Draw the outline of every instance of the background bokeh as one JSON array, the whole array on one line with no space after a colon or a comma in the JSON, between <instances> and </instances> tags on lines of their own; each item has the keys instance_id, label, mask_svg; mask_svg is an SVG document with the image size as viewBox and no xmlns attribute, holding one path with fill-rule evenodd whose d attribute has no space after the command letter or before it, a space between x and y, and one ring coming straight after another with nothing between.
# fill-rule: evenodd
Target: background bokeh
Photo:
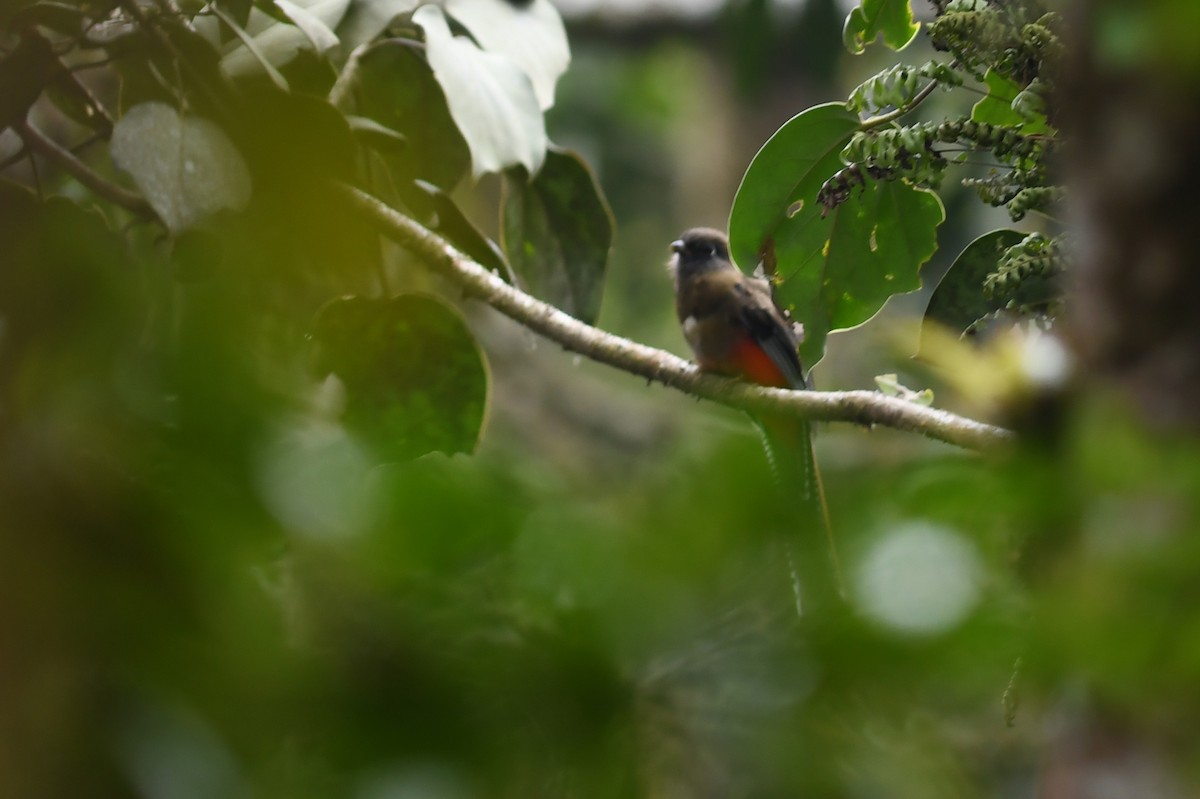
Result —
<instances>
[{"instance_id":1,"label":"background bokeh","mask_svg":"<svg viewBox=\"0 0 1200 799\"><path fill-rule=\"evenodd\" d=\"M1200 636L1194 611L1200 462L1190 438L1149 431L1102 385L1075 399L1055 436L991 459L886 430L821 426L817 446L851 602L846 611L798 621L781 537L790 532L754 430L743 416L576 358L474 303L458 302L488 361L490 401L478 452L379 465L381 442L337 423L338 387L312 377L312 319L332 297L375 290L375 240L322 196L294 195L285 180L246 215L217 221L221 244L203 238L169 248L143 225L117 232L93 210L5 187L0 221L0 380L0 796L229 797L785 796L862 797L1188 796L1199 782ZM842 3L563 4L574 55L547 123L552 140L580 152L595 169L618 224L599 326L686 355L672 312L666 245L686 226L723 225L744 167L775 128L807 106L840 98L895 57L877 49L853 58L841 46ZM896 298L878 320L834 338L816 376L821 388L870 388L875 374L893 372L918 389L934 379L911 361L923 299L964 243L1001 222L948 180L940 247L920 295ZM498 185L486 179L457 198L492 233ZM920 112L934 118L964 111L973 98L938 94ZM294 120L263 113L264 142L288 142ZM400 285L460 299L414 265ZM948 385L935 384L939 405L962 403ZM904 58L924 61L922 37Z\"/></svg>"}]
</instances>

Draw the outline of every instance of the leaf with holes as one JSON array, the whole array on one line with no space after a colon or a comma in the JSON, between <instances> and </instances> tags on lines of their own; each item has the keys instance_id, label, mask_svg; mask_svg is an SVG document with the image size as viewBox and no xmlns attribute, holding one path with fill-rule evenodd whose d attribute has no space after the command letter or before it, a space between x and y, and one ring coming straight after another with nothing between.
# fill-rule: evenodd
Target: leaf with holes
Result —
<instances>
[{"instance_id":1,"label":"leaf with holes","mask_svg":"<svg viewBox=\"0 0 1200 799\"><path fill-rule=\"evenodd\" d=\"M862 0L861 4L850 12L845 21L843 32L843 40L847 49L854 54L862 53L867 45L882 35L886 45L893 50L901 50L912 41L919 29L919 24L915 22L909 0Z\"/></svg>"},{"instance_id":2,"label":"leaf with holes","mask_svg":"<svg viewBox=\"0 0 1200 799\"><path fill-rule=\"evenodd\" d=\"M483 354L469 328L457 312L435 297L409 294L387 299L348 297L330 301L318 314L313 328L313 370L318 376L337 375L345 389L344 425L385 462L406 461L436 450L449 454L474 451L484 422L488 395L488 374Z\"/></svg>"},{"instance_id":3,"label":"leaf with holes","mask_svg":"<svg viewBox=\"0 0 1200 799\"><path fill-rule=\"evenodd\" d=\"M542 169L534 179L527 179L519 170L505 175L505 195L502 211L503 248L514 271L529 292L552 303L585 322L593 323L598 315L608 254L612 244L613 222L610 210L590 169L576 154L551 147Z\"/></svg>"},{"instance_id":4,"label":"leaf with holes","mask_svg":"<svg viewBox=\"0 0 1200 799\"><path fill-rule=\"evenodd\" d=\"M730 219L731 254L745 272L761 261L776 282L776 297L806 329L801 349L802 361L810 367L821 359L827 332L856 326L871 318L891 295L919 289L919 268L936 250L936 230L945 215L937 196L901 182L870 182L825 217L816 198L822 184L842 166L839 153L859 126L857 117L840 104L827 104L806 110L783 125L755 156L737 193Z\"/></svg>"}]
</instances>

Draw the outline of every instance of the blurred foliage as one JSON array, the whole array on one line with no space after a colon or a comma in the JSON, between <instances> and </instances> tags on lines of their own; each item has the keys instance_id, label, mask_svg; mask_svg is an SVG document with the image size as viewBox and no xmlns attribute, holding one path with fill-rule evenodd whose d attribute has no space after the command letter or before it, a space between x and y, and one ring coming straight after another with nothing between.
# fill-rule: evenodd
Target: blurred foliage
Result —
<instances>
[{"instance_id":1,"label":"blurred foliage","mask_svg":"<svg viewBox=\"0 0 1200 799\"><path fill-rule=\"evenodd\" d=\"M757 54L746 31L779 30L759 2L730 7L738 90L724 95L709 49L685 42L579 57L547 125L598 169L552 148L542 174L504 163L505 179L527 213L479 222L488 184L460 186L479 156L466 142L405 2L303 5L221 1L222 19L187 4L20 1L0 8L0 125L45 127L104 181L121 181L92 135L132 135L122 163L155 215L82 191L44 151L30 172L9 152L0 190L0 774L0 796L280 797L669 796L1076 796L1060 786L1094 777L1124 795L1189 796L1199 782L1200 646L1194 607L1200 462L1193 438L1150 433L1101 391L1051 398L1021 348L1009 349L1028 390L1020 421L1029 445L987 460L881 431L819 445L851 596L847 611L797 620L781 538L790 531L757 442L683 398L652 394L656 417L673 417L685 435L643 438L608 476L539 459L535 439L550 423L539 418L506 446L469 454L489 432L490 356L504 344L437 279L329 201L331 178L370 188L500 273L589 318L606 290L603 317L630 328L669 302L652 288L663 228L700 193L711 208L715 167L696 131L724 119L731 96L762 97L763 66L816 57L784 35ZM253 189L247 199L206 184L194 218L163 224L197 168L231 169L203 118L241 154ZM989 259L962 258L931 310L965 325L999 248L988 237ZM1025 57L997 79L1015 120L990 101L976 124L1044 126ZM1108 21L1098 32L1111 58L1149 57L1137 30ZM913 217L899 206L875 210L867 250L897 257L886 231ZM522 257L549 254L541 266L589 265L585 275L530 281ZM917 197L927 218L934 200L899 181L868 186L865 197ZM827 147L832 172L856 121L842 110ZM166 190L151 168L177 134L181 154ZM603 183L627 238L610 260ZM129 113L150 103L165 124L130 133ZM366 46L352 69L324 31ZM598 438L612 434L581 405L572 421ZM895 72L863 99L911 89ZM546 1L491 7L494 13L546 13ZM969 349L974 368L999 374L992 352ZM813 3L798 19L830 19L832 4ZM820 226L815 182L802 213ZM771 159L768 179L796 179ZM917 263L937 225L926 218ZM523 390L556 392L532 377ZM506 252L486 236L504 229Z\"/></svg>"}]
</instances>

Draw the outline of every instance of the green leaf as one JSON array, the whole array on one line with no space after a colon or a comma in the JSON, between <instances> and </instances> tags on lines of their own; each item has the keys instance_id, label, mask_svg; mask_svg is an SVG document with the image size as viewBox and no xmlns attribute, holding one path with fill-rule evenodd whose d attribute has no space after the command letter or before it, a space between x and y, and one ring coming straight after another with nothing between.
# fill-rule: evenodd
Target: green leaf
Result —
<instances>
[{"instance_id":1,"label":"green leaf","mask_svg":"<svg viewBox=\"0 0 1200 799\"><path fill-rule=\"evenodd\" d=\"M404 295L389 299L346 297L329 302L316 316L313 334L313 369L318 376L336 374L345 388L346 405L342 423L384 461L405 461L436 450L447 454L474 451L484 422L488 393L488 373L481 349L460 315L440 300L425 295Z\"/></svg>"},{"instance_id":2,"label":"green leaf","mask_svg":"<svg viewBox=\"0 0 1200 799\"><path fill-rule=\"evenodd\" d=\"M506 174L502 214L503 248L515 272L528 291L552 303L587 323L593 323L598 315L608 254L612 244L613 228L612 215L592 172L583 160L573 153L551 147L541 171L530 181L521 174Z\"/></svg>"},{"instance_id":3,"label":"green leaf","mask_svg":"<svg viewBox=\"0 0 1200 799\"><path fill-rule=\"evenodd\" d=\"M470 150L474 176L479 176L521 164L531 175L541 167L548 144L540 105L529 76L508 57L483 51L465 36L453 36L441 8L426 4L413 13L413 22L425 30L426 56L436 78L444 91L450 112Z\"/></svg>"},{"instance_id":4,"label":"green leaf","mask_svg":"<svg viewBox=\"0 0 1200 799\"><path fill-rule=\"evenodd\" d=\"M181 232L205 217L225 208L240 209L249 201L251 190L251 180L245 161L227 135L211 121L196 117L181 117L177 109L162 103L142 103L129 110L115 125L110 150L114 164L131 175L141 193L172 232Z\"/></svg>"},{"instance_id":5,"label":"green leaf","mask_svg":"<svg viewBox=\"0 0 1200 799\"><path fill-rule=\"evenodd\" d=\"M873 316L889 296L919 288L919 268L936 249L936 229L945 216L937 196L901 182L868 182L859 195L850 199L823 218L816 196L824 181L841 167L840 152L859 126L857 118L839 103L812 107L786 123L762 148L749 167L736 196L730 219L731 252L736 262L747 272L759 261L776 282L776 298L804 325L805 339L801 346L802 359L809 367L820 360L828 331L856 326Z\"/></svg>"},{"instance_id":6,"label":"green leaf","mask_svg":"<svg viewBox=\"0 0 1200 799\"><path fill-rule=\"evenodd\" d=\"M490 239L481 233L454 202L452 197L436 186L422 181L416 181L409 186L401 184L396 188L408 207L423 217L431 219L429 226L482 266L513 283L512 271L500 248Z\"/></svg>"},{"instance_id":7,"label":"green leaf","mask_svg":"<svg viewBox=\"0 0 1200 799\"><path fill-rule=\"evenodd\" d=\"M885 45L894 50L902 50L912 41L919 29L919 24L915 22L909 0L862 0L861 4L850 12L845 21L843 32L843 43L851 53L859 54L882 33Z\"/></svg>"},{"instance_id":8,"label":"green leaf","mask_svg":"<svg viewBox=\"0 0 1200 799\"><path fill-rule=\"evenodd\" d=\"M29 109L41 94L46 82L50 80L57 66L57 59L49 42L40 34L30 33L23 36L14 49L0 61L0 131L24 120Z\"/></svg>"},{"instance_id":9,"label":"green leaf","mask_svg":"<svg viewBox=\"0 0 1200 799\"><path fill-rule=\"evenodd\" d=\"M351 180L355 174L358 145L346 117L323 98L301 93L286 93L264 85L244 90L239 113L238 145L244 147L248 160L254 167L256 176L263 174L263 189L282 195L295 192L301 184L316 197L326 191L320 180L324 178Z\"/></svg>"},{"instance_id":10,"label":"green leaf","mask_svg":"<svg viewBox=\"0 0 1200 799\"><path fill-rule=\"evenodd\" d=\"M561 17L549 0L533 0L523 3L507 3L494 0L446 0L446 12L464 26L485 50L510 57L530 78L542 109L548 109L554 104L555 85L570 63L569 45Z\"/></svg>"},{"instance_id":11,"label":"green leaf","mask_svg":"<svg viewBox=\"0 0 1200 799\"><path fill-rule=\"evenodd\" d=\"M1002 258L1008 249L1021 245L1029 235L1006 228L985 234L969 244L957 257L934 291L924 317L927 322L935 322L957 332L963 332L975 322L1008 308L1011 301L1017 306L1040 305L1058 296L1062 291L1053 276L1029 276L1012 290L989 298L984 291L984 284L988 275L996 271Z\"/></svg>"},{"instance_id":12,"label":"green leaf","mask_svg":"<svg viewBox=\"0 0 1200 799\"><path fill-rule=\"evenodd\" d=\"M35 25L42 26L69 37L77 37L84 26L84 15L82 9L74 5L60 2L38 2L20 9L13 14L11 21L4 20L0 23L12 31L21 31Z\"/></svg>"},{"instance_id":13,"label":"green leaf","mask_svg":"<svg viewBox=\"0 0 1200 799\"><path fill-rule=\"evenodd\" d=\"M973 121L995 125L1016 127L1024 135L1047 133L1052 131L1043 114L1031 120L1014 110L1013 101L1021 92L1021 88L1016 82L990 69L984 74L987 95L973 106L971 116Z\"/></svg>"},{"instance_id":14,"label":"green leaf","mask_svg":"<svg viewBox=\"0 0 1200 799\"><path fill-rule=\"evenodd\" d=\"M471 158L467 144L450 114L443 91L424 58L405 44L395 41L382 41L367 48L359 57L357 72L358 85L354 94L355 112L405 136L408 146L402 150L387 154L387 161L398 183L423 180L451 191L470 168Z\"/></svg>"},{"instance_id":15,"label":"green leaf","mask_svg":"<svg viewBox=\"0 0 1200 799\"><path fill-rule=\"evenodd\" d=\"M369 42L385 31L395 18L412 10L419 5L420 0L351 0L350 5L336 32L341 42L343 54L348 54L358 47Z\"/></svg>"},{"instance_id":16,"label":"green leaf","mask_svg":"<svg viewBox=\"0 0 1200 799\"><path fill-rule=\"evenodd\" d=\"M276 69L289 63L301 50L312 49L323 54L338 43L332 31L347 11L349 0L316 0L302 4L275 5L288 17L289 22L278 21L256 8L252 10L244 31L226 14L224 19L241 41L227 48L221 60L221 68L227 75L236 76L266 73L274 78Z\"/></svg>"}]
</instances>

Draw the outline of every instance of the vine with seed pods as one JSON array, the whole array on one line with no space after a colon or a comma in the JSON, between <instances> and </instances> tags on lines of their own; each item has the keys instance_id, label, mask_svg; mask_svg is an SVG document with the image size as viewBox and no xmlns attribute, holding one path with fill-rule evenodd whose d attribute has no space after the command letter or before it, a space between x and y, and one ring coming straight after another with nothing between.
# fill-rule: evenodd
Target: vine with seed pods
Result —
<instances>
[{"instance_id":1,"label":"vine with seed pods","mask_svg":"<svg viewBox=\"0 0 1200 799\"><path fill-rule=\"evenodd\" d=\"M927 27L933 47L947 54L947 60L933 60L920 66L894 65L863 82L851 93L846 107L868 117L840 153L846 165L824 182L817 197L826 214L845 202L869 180L904 180L916 186L939 189L950 168L976 154L988 154L996 161L987 175L962 177L962 185L974 189L982 203L1006 209L1014 223L1033 211L1055 219L1066 189L1057 183L1052 166L1058 143L1052 94L1063 48L1059 38L1061 19L1057 13L1044 11L1037 2L997 3L956 0L935 3L936 18ZM967 333L998 312L1051 320L1063 305L1057 290L1047 288L1067 263L1064 235L1033 233L996 252L993 265L978 287L982 301L993 307L965 327ZM936 89L977 91L984 94L969 117L933 122L900 123ZM1021 290L1035 280L1040 282L1033 295Z\"/></svg>"}]
</instances>

